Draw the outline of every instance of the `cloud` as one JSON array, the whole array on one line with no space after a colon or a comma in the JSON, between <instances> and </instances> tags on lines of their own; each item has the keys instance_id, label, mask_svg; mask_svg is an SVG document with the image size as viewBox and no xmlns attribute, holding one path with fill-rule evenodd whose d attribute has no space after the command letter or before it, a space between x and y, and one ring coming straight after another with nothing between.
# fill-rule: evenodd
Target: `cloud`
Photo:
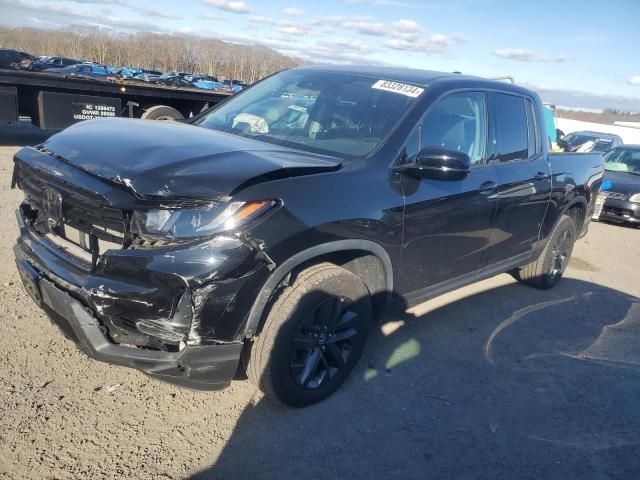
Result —
<instances>
[{"instance_id":1,"label":"cloud","mask_svg":"<svg viewBox=\"0 0 640 480\"><path fill-rule=\"evenodd\" d=\"M304 48L298 47L293 47L283 50L287 53L310 63L319 64L325 63L332 64L348 64L371 65L384 65L385 63L370 57L364 56L361 53L352 51L326 51L322 45L317 44L313 46Z\"/></svg>"},{"instance_id":2,"label":"cloud","mask_svg":"<svg viewBox=\"0 0 640 480\"><path fill-rule=\"evenodd\" d=\"M381 6L388 6L408 8L423 9L440 9L442 5L425 3L424 1L420 3L415 3L407 1L391 0L344 0L344 4L345 3L349 5L370 4Z\"/></svg>"},{"instance_id":3,"label":"cloud","mask_svg":"<svg viewBox=\"0 0 640 480\"><path fill-rule=\"evenodd\" d=\"M333 32L338 28L342 28L352 30L364 35L368 35L381 36L386 34L387 30L384 24L370 16L356 15L351 16L324 16L316 17L311 20L310 24L314 26L323 26L326 32Z\"/></svg>"},{"instance_id":4,"label":"cloud","mask_svg":"<svg viewBox=\"0 0 640 480\"><path fill-rule=\"evenodd\" d=\"M392 27L397 30L402 32L413 33L420 32L421 28L417 22L413 20L404 19L400 19L391 23Z\"/></svg>"},{"instance_id":5,"label":"cloud","mask_svg":"<svg viewBox=\"0 0 640 480\"><path fill-rule=\"evenodd\" d=\"M130 6L123 0L68 0L75 3L88 4L98 4L102 5L107 4L119 5L123 5Z\"/></svg>"},{"instance_id":6,"label":"cloud","mask_svg":"<svg viewBox=\"0 0 640 480\"><path fill-rule=\"evenodd\" d=\"M387 6L391 6L407 8L428 9L439 9L441 5L432 4L424 3L426 2L420 3L414 3L402 1L392 0L375 0L375 5Z\"/></svg>"},{"instance_id":7,"label":"cloud","mask_svg":"<svg viewBox=\"0 0 640 480\"><path fill-rule=\"evenodd\" d=\"M569 58L565 55L550 55L540 54L530 50L517 48L507 48L505 49L498 49L493 51L494 55L499 57L517 61L528 62L563 63Z\"/></svg>"},{"instance_id":8,"label":"cloud","mask_svg":"<svg viewBox=\"0 0 640 480\"><path fill-rule=\"evenodd\" d=\"M304 35L309 33L312 27L312 26L302 22L298 22L290 20L280 20L272 17L253 15L248 17L247 22L248 24L256 26L268 26L276 28L281 33L287 35Z\"/></svg>"},{"instance_id":9,"label":"cloud","mask_svg":"<svg viewBox=\"0 0 640 480\"><path fill-rule=\"evenodd\" d=\"M375 50L369 44L361 40L352 38L337 38L339 39L325 40L318 41L311 49L315 51L322 52L326 54L336 54L342 52L349 52L365 54L373 52Z\"/></svg>"},{"instance_id":10,"label":"cloud","mask_svg":"<svg viewBox=\"0 0 640 480\"><path fill-rule=\"evenodd\" d=\"M251 10L247 3L243 1L217 0L201 0L203 4L216 8L234 13L243 14L249 13Z\"/></svg>"},{"instance_id":11,"label":"cloud","mask_svg":"<svg viewBox=\"0 0 640 480\"><path fill-rule=\"evenodd\" d=\"M628 82L631 85L636 86L640 86L640 75L636 76L634 76L629 79Z\"/></svg>"},{"instance_id":12,"label":"cloud","mask_svg":"<svg viewBox=\"0 0 640 480\"><path fill-rule=\"evenodd\" d=\"M418 52L430 54L437 53L445 53L456 46L465 42L464 38L459 35L446 35L437 33L435 34L419 36L414 34L409 34L403 37L391 38L384 41L383 45L391 49L397 50Z\"/></svg>"},{"instance_id":13,"label":"cloud","mask_svg":"<svg viewBox=\"0 0 640 480\"><path fill-rule=\"evenodd\" d=\"M5 5L8 7L13 7L22 10L42 14L47 12L50 13L85 19L93 19L95 16L86 11L55 4L42 3L19 0L13 0L11 1L5 0L0 1L0 5Z\"/></svg>"},{"instance_id":14,"label":"cloud","mask_svg":"<svg viewBox=\"0 0 640 480\"><path fill-rule=\"evenodd\" d=\"M129 30L144 32L166 32L168 30L153 23L142 20L128 19L124 19L119 16L101 16L99 17L92 17L92 21L87 21L87 23L101 26L119 28Z\"/></svg>"},{"instance_id":15,"label":"cloud","mask_svg":"<svg viewBox=\"0 0 640 480\"><path fill-rule=\"evenodd\" d=\"M304 10L294 7L287 7L282 10L282 15L287 16L301 16L305 14Z\"/></svg>"},{"instance_id":16,"label":"cloud","mask_svg":"<svg viewBox=\"0 0 640 480\"><path fill-rule=\"evenodd\" d=\"M133 11L140 13L141 15L154 17L166 19L181 19L182 17L172 12L165 11L156 9L152 7L147 7L145 6L141 7L130 5L129 4L129 8Z\"/></svg>"},{"instance_id":17,"label":"cloud","mask_svg":"<svg viewBox=\"0 0 640 480\"><path fill-rule=\"evenodd\" d=\"M32 12L35 17L41 20L44 15L48 21L61 23L66 25L75 24L82 26L88 25L111 28L116 28L131 31L158 32L166 32L166 29L146 20L126 19L119 16L113 15L108 11L103 11L103 15L96 15L95 11L74 8L58 4L38 2L34 2L26 0L0 0L0 6L8 6L20 12ZM94 3L86 0L76 3ZM108 0L102 3L114 4Z\"/></svg>"},{"instance_id":18,"label":"cloud","mask_svg":"<svg viewBox=\"0 0 640 480\"><path fill-rule=\"evenodd\" d=\"M354 30L362 34L366 35L381 36L386 34L387 30L384 24L373 20L366 19L364 20L357 20L345 21L340 24L341 27Z\"/></svg>"}]
</instances>

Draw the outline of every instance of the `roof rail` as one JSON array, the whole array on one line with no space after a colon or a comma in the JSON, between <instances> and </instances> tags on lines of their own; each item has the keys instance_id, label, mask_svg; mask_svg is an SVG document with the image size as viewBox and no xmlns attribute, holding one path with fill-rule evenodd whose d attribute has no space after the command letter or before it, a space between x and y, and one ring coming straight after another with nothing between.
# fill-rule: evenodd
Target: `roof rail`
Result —
<instances>
[{"instance_id":1,"label":"roof rail","mask_svg":"<svg viewBox=\"0 0 640 480\"><path fill-rule=\"evenodd\" d=\"M502 81L508 80L510 83L514 84L516 83L513 77L511 76L498 76L496 77L490 77L487 79L491 80Z\"/></svg>"}]
</instances>

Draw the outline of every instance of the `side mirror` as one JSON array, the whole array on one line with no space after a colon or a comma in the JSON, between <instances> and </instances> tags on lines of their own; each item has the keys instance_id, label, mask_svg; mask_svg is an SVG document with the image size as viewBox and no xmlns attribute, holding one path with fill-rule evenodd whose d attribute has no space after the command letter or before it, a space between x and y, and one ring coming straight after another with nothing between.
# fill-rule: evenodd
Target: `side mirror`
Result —
<instances>
[{"instance_id":1,"label":"side mirror","mask_svg":"<svg viewBox=\"0 0 640 480\"><path fill-rule=\"evenodd\" d=\"M429 146L420 151L414 162L397 166L393 170L416 178L425 178L437 180L459 180L465 178L468 174L470 170L471 161L469 156L464 152L449 149L437 146Z\"/></svg>"}]
</instances>

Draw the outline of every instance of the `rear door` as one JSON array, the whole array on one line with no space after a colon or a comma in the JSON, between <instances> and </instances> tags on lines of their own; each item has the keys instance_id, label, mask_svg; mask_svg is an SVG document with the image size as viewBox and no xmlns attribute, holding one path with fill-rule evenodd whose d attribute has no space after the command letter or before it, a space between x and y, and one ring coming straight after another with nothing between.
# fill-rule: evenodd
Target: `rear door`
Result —
<instances>
[{"instance_id":1,"label":"rear door","mask_svg":"<svg viewBox=\"0 0 640 480\"><path fill-rule=\"evenodd\" d=\"M494 264L530 255L539 236L540 228L546 213L551 196L551 170L547 158L542 149L541 120L538 116L533 100L525 96L504 92L493 92L488 95L490 110L490 144L491 150L490 163L496 165L498 183L496 216L490 248L487 253L487 263Z\"/></svg>"},{"instance_id":2,"label":"rear door","mask_svg":"<svg viewBox=\"0 0 640 480\"><path fill-rule=\"evenodd\" d=\"M452 180L419 179L402 176L402 187L405 197L405 225L399 289L407 293L431 287L475 271L480 267L491 236L492 222L496 207L495 191L497 187L496 166L487 164L487 112L485 91L463 91L450 93L433 104L410 136L405 147L402 161L410 163L422 148L430 146L440 146L468 153L472 164L470 173L462 180Z\"/></svg>"}]
</instances>

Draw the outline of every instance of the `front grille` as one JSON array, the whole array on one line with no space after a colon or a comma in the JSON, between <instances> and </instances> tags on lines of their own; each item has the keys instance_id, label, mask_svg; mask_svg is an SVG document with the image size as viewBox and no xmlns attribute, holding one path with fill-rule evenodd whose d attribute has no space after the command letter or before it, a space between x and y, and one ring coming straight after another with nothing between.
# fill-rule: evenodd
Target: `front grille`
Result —
<instances>
[{"instance_id":1,"label":"front grille","mask_svg":"<svg viewBox=\"0 0 640 480\"><path fill-rule=\"evenodd\" d=\"M633 215L633 213L631 210L615 207L607 206L605 205L603 209L603 213L610 216L623 217L621 218L629 217Z\"/></svg>"},{"instance_id":2,"label":"front grille","mask_svg":"<svg viewBox=\"0 0 640 480\"><path fill-rule=\"evenodd\" d=\"M601 193L601 194L607 198L614 199L623 199L625 195L622 193L610 191L606 191Z\"/></svg>"},{"instance_id":3,"label":"front grille","mask_svg":"<svg viewBox=\"0 0 640 480\"><path fill-rule=\"evenodd\" d=\"M73 185L45 172L30 167L21 162L18 166L17 184L24 192L31 210L34 225L38 231L69 254L86 260L77 248L84 250L96 261L96 256L111 248L122 248L125 236L125 220L122 210L110 207L102 197ZM47 200L44 193L47 188L58 193L62 199L62 220L52 228L45 206ZM68 249L63 243L70 242Z\"/></svg>"}]
</instances>

